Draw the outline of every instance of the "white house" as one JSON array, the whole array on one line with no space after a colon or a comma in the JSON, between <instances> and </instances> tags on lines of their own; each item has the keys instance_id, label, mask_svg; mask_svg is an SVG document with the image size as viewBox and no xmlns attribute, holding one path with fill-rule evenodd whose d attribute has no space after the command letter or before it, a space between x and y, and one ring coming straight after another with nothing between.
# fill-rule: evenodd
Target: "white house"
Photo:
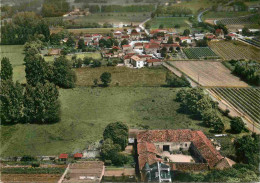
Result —
<instances>
[{"instance_id":1,"label":"white house","mask_svg":"<svg viewBox=\"0 0 260 183\"><path fill-rule=\"evenodd\" d=\"M191 45L192 41L191 37L181 37L180 39L182 43L186 41L189 45L190 43Z\"/></svg>"},{"instance_id":2,"label":"white house","mask_svg":"<svg viewBox=\"0 0 260 183\"><path fill-rule=\"evenodd\" d=\"M135 68L141 68L145 66L145 59L143 59L135 55L134 54L131 58L131 61L130 61L133 65Z\"/></svg>"}]
</instances>

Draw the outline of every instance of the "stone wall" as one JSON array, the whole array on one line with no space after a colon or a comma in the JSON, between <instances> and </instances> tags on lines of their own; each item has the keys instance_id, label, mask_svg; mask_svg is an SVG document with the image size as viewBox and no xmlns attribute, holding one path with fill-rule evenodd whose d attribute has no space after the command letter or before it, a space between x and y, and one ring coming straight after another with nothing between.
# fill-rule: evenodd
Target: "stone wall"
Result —
<instances>
[{"instance_id":1,"label":"stone wall","mask_svg":"<svg viewBox=\"0 0 260 183\"><path fill-rule=\"evenodd\" d=\"M181 147L183 151L184 150L189 150L191 143L192 142L157 142L153 144L162 151L163 150L163 146L165 145L169 145L170 149L170 151L176 151L180 150Z\"/></svg>"}]
</instances>

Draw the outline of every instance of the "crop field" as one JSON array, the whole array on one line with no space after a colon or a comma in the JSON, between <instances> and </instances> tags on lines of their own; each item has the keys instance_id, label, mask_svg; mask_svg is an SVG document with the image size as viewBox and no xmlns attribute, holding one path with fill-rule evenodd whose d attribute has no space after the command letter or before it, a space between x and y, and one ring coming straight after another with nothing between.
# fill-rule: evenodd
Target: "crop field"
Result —
<instances>
[{"instance_id":1,"label":"crop field","mask_svg":"<svg viewBox=\"0 0 260 183\"><path fill-rule=\"evenodd\" d=\"M260 48L260 40L253 38L254 39L244 38L246 39L241 39L244 41L255 46Z\"/></svg>"},{"instance_id":2,"label":"crop field","mask_svg":"<svg viewBox=\"0 0 260 183\"><path fill-rule=\"evenodd\" d=\"M212 42L213 41L209 42L209 46L214 52L225 60L229 60L233 59L238 60L240 59L253 60L259 61L260 59L260 53L259 49L241 42L237 41L224 41Z\"/></svg>"},{"instance_id":3,"label":"crop field","mask_svg":"<svg viewBox=\"0 0 260 183\"><path fill-rule=\"evenodd\" d=\"M13 67L13 80L21 83L25 83L25 68L23 64L24 63L23 59L24 59L23 49L23 45L0 45L0 59L2 59L4 57L8 57Z\"/></svg>"},{"instance_id":4,"label":"crop field","mask_svg":"<svg viewBox=\"0 0 260 183\"><path fill-rule=\"evenodd\" d=\"M81 150L91 143L101 140L103 131L106 125L112 122L121 121L127 124L132 128L142 128L141 125L148 125L149 129L168 129L190 128L202 130L207 134L209 129L200 126L201 121L191 119L188 115L177 112L179 108L179 103L174 101L178 89L163 87L109 87L105 88L99 87L80 87L72 89L60 89L61 113L61 121L57 123L53 124L40 125L36 124L19 124L8 126L1 125L1 147L0 151L1 157L10 156L35 155L57 155L61 153L68 153L77 152Z\"/></svg>"},{"instance_id":5,"label":"crop field","mask_svg":"<svg viewBox=\"0 0 260 183\"><path fill-rule=\"evenodd\" d=\"M252 16L250 15L251 16L238 17L228 18L217 20L218 25L219 24L230 25L235 25L239 24L237 25L244 24L242 25L247 24L252 24L256 23L253 19L249 18Z\"/></svg>"},{"instance_id":6,"label":"crop field","mask_svg":"<svg viewBox=\"0 0 260 183\"><path fill-rule=\"evenodd\" d=\"M93 86L93 80L95 79L99 79L101 74L104 72L110 72L112 75L112 82L109 86L161 86L166 84L165 82L167 70L165 68L161 67L155 68L151 68L133 69L125 67L100 67L96 68L84 68L76 69L77 79L77 85L82 86ZM101 84L100 80L99 83Z\"/></svg>"},{"instance_id":7,"label":"crop field","mask_svg":"<svg viewBox=\"0 0 260 183\"><path fill-rule=\"evenodd\" d=\"M260 102L259 104L260 98L260 88L215 88L209 90L213 92L218 96L226 101L242 113L248 116L254 121L258 123L260 123Z\"/></svg>"},{"instance_id":8,"label":"crop field","mask_svg":"<svg viewBox=\"0 0 260 183\"><path fill-rule=\"evenodd\" d=\"M237 77L231 74L231 71L226 68L223 64L219 62L205 61L172 61L174 62L169 62L172 66L176 68L196 82L203 86L210 87L247 87L248 85Z\"/></svg>"},{"instance_id":9,"label":"crop field","mask_svg":"<svg viewBox=\"0 0 260 183\"><path fill-rule=\"evenodd\" d=\"M61 176L60 174L2 174L1 176L1 180L6 183L19 183L23 182L28 183L33 183L37 182L46 183L57 183Z\"/></svg>"},{"instance_id":10,"label":"crop field","mask_svg":"<svg viewBox=\"0 0 260 183\"><path fill-rule=\"evenodd\" d=\"M177 25L179 25L181 29L189 28L188 21L188 17L157 17L152 20L148 22L151 24L151 28L154 29L158 29L161 24L162 26L163 24L164 28L173 28Z\"/></svg>"},{"instance_id":11,"label":"crop field","mask_svg":"<svg viewBox=\"0 0 260 183\"><path fill-rule=\"evenodd\" d=\"M203 19L205 20L206 19L215 19L224 18L222 19L227 18L232 18L240 16L244 16L249 14L251 13L246 11L236 12L216 12L211 11L207 12L207 13L203 15Z\"/></svg>"},{"instance_id":12,"label":"crop field","mask_svg":"<svg viewBox=\"0 0 260 183\"><path fill-rule=\"evenodd\" d=\"M78 17L74 19L73 18L73 23L81 25L80 24L84 25L86 23L97 23L101 24L106 23L112 23L116 24L121 23L127 24L136 23L140 23L149 18L150 18L150 13L142 13L134 12L136 13L131 13L127 12L129 13L98 13L87 15L89 16Z\"/></svg>"},{"instance_id":13,"label":"crop field","mask_svg":"<svg viewBox=\"0 0 260 183\"><path fill-rule=\"evenodd\" d=\"M206 47L199 47L197 48L186 48L183 50L186 55L189 59L216 59L220 57L216 55L210 48Z\"/></svg>"}]
</instances>

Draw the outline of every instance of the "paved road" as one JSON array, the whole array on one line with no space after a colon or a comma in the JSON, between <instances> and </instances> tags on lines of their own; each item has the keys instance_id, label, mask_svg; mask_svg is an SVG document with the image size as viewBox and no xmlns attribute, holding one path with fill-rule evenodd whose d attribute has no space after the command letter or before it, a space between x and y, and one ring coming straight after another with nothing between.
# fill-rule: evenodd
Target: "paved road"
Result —
<instances>
[{"instance_id":1,"label":"paved road","mask_svg":"<svg viewBox=\"0 0 260 183\"><path fill-rule=\"evenodd\" d=\"M210 8L206 9L203 11L199 13L197 18L198 22L203 22L202 19L202 15L206 12L210 10Z\"/></svg>"},{"instance_id":2,"label":"paved road","mask_svg":"<svg viewBox=\"0 0 260 183\"><path fill-rule=\"evenodd\" d=\"M150 18L146 20L140 24L139 25L140 28L145 31L145 32L149 37L150 34L148 30L146 30L144 26L146 22L147 22L152 19Z\"/></svg>"}]
</instances>

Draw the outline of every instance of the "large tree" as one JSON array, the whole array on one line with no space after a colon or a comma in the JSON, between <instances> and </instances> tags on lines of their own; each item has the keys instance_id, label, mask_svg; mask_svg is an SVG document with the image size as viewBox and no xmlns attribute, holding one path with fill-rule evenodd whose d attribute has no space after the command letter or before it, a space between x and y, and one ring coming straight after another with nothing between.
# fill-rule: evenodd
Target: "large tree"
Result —
<instances>
[{"instance_id":1,"label":"large tree","mask_svg":"<svg viewBox=\"0 0 260 183\"><path fill-rule=\"evenodd\" d=\"M230 121L230 125L231 129L234 133L240 133L245 129L245 125L243 121L240 117L236 117Z\"/></svg>"},{"instance_id":2,"label":"large tree","mask_svg":"<svg viewBox=\"0 0 260 183\"><path fill-rule=\"evenodd\" d=\"M106 72L102 73L102 75L100 77L101 82L102 81L104 86L108 86L111 81L111 73L107 72Z\"/></svg>"},{"instance_id":3,"label":"large tree","mask_svg":"<svg viewBox=\"0 0 260 183\"><path fill-rule=\"evenodd\" d=\"M0 111L1 119L2 123L7 123L11 124L13 123L17 123L21 120L22 116L23 94L23 87L18 83L15 84L11 81L13 80L2 80L1 83L1 113Z\"/></svg>"},{"instance_id":4,"label":"large tree","mask_svg":"<svg viewBox=\"0 0 260 183\"><path fill-rule=\"evenodd\" d=\"M48 78L48 74L49 70L48 69L48 65L45 61L43 57L38 54L34 55L28 54L30 55L26 55L25 60L24 58L25 64L26 80L29 85L36 86L37 83L43 83L43 85ZM32 50L31 48L29 51Z\"/></svg>"},{"instance_id":5,"label":"large tree","mask_svg":"<svg viewBox=\"0 0 260 183\"><path fill-rule=\"evenodd\" d=\"M42 15L45 17L56 17L61 16L68 12L69 10L69 3L65 0L44 0L42 7Z\"/></svg>"},{"instance_id":6,"label":"large tree","mask_svg":"<svg viewBox=\"0 0 260 183\"><path fill-rule=\"evenodd\" d=\"M68 59L63 56L59 57L60 58L55 59L53 66L53 82L57 85L64 88L74 88L75 86L76 79L76 75L74 71L72 69L72 64L70 64Z\"/></svg>"},{"instance_id":7,"label":"large tree","mask_svg":"<svg viewBox=\"0 0 260 183\"><path fill-rule=\"evenodd\" d=\"M1 62L1 80L10 80L8 79L12 80L13 73L13 69L11 64L8 58L4 57L3 58Z\"/></svg>"},{"instance_id":8,"label":"large tree","mask_svg":"<svg viewBox=\"0 0 260 183\"><path fill-rule=\"evenodd\" d=\"M249 136L251 135L246 135L234 141L235 150L236 150L237 161L240 162L254 165L259 166L259 155L260 150L259 143L259 135L255 135Z\"/></svg>"},{"instance_id":9,"label":"large tree","mask_svg":"<svg viewBox=\"0 0 260 183\"><path fill-rule=\"evenodd\" d=\"M116 123L111 123L107 125L103 133L103 137L106 141L106 139L111 139L114 143L120 145L122 151L123 150L124 150L128 143L128 126L121 122L114 122Z\"/></svg>"},{"instance_id":10,"label":"large tree","mask_svg":"<svg viewBox=\"0 0 260 183\"><path fill-rule=\"evenodd\" d=\"M31 123L38 123L42 124L58 122L60 118L60 103L58 99L59 95L59 94L58 90L54 84L47 82L45 84L37 83L35 87L28 85L26 86L24 96L24 109L23 109L25 121Z\"/></svg>"}]
</instances>

